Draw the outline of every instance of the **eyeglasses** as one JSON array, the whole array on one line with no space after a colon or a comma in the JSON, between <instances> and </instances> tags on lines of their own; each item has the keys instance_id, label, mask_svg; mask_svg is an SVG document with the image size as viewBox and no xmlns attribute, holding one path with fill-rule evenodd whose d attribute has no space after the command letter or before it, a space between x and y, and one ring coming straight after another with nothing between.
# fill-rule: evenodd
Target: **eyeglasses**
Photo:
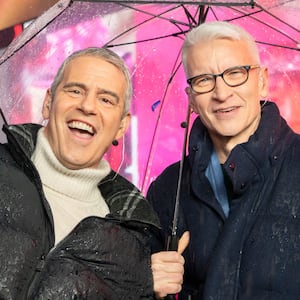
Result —
<instances>
[{"instance_id":1,"label":"eyeglasses","mask_svg":"<svg viewBox=\"0 0 300 300\"><path fill-rule=\"evenodd\" d=\"M243 66L238 66L227 69L222 73L218 74L203 74L195 76L191 78L187 79L187 82L190 86L193 92L197 94L202 94L211 92L215 88L216 84L216 78L221 77L226 84L231 87L236 87L241 85L245 83L248 79L249 75L249 70L259 68L261 67L258 65L247 65Z\"/></svg>"}]
</instances>

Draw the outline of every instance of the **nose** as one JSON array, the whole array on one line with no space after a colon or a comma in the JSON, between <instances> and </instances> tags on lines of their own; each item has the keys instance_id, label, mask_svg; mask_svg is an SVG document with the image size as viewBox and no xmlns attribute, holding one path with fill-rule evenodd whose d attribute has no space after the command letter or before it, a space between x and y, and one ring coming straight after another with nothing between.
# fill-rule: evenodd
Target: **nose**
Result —
<instances>
[{"instance_id":1,"label":"nose","mask_svg":"<svg viewBox=\"0 0 300 300\"><path fill-rule=\"evenodd\" d=\"M214 79L216 80L215 87L213 91L213 99L217 100L218 101L226 101L227 98L231 96L232 92L232 88L226 84L222 77L223 76L218 76Z\"/></svg>"},{"instance_id":2,"label":"nose","mask_svg":"<svg viewBox=\"0 0 300 300\"><path fill-rule=\"evenodd\" d=\"M96 96L91 93L86 93L85 97L82 98L79 105L80 109L86 114L95 114L96 112L96 104L97 100Z\"/></svg>"}]
</instances>

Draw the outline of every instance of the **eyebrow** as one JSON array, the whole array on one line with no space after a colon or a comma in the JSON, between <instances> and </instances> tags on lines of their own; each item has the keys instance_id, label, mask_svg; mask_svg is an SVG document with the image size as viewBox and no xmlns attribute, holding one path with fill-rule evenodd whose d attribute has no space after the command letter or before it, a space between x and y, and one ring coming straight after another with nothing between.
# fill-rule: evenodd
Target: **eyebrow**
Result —
<instances>
[{"instance_id":1,"label":"eyebrow","mask_svg":"<svg viewBox=\"0 0 300 300\"><path fill-rule=\"evenodd\" d=\"M86 91L88 88L85 84L78 82L67 82L63 87L63 89L73 87L78 87ZM117 101L118 104L120 99L119 97L116 93L110 90L102 89L98 88L97 93L100 94L105 94L113 96Z\"/></svg>"}]
</instances>

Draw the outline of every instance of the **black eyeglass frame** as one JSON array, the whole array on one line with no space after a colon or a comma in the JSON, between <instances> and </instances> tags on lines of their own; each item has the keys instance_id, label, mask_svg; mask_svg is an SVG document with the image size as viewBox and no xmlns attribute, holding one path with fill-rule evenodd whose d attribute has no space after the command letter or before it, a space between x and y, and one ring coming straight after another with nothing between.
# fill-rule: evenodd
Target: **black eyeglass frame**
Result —
<instances>
[{"instance_id":1,"label":"black eyeglass frame","mask_svg":"<svg viewBox=\"0 0 300 300\"><path fill-rule=\"evenodd\" d=\"M252 69L260 68L261 66L257 64L255 65L249 65L237 66L229 68L225 70L221 73L217 74L203 74L197 75L188 79L187 78L187 82L190 87L195 94L203 94L208 93L214 90L216 85L216 79L217 77L221 77L225 83L227 85L231 87L236 87L242 85L247 82L247 81L249 77L249 71ZM246 70L247 72L247 76L244 81L238 84L233 84L235 85L228 84L224 78L224 74L229 72L235 69L239 69L237 68L242 68ZM213 87L209 90L204 92L198 92L193 89L193 85L192 84L194 80L200 77L201 76L212 76L213 80L214 78L214 83Z\"/></svg>"}]
</instances>

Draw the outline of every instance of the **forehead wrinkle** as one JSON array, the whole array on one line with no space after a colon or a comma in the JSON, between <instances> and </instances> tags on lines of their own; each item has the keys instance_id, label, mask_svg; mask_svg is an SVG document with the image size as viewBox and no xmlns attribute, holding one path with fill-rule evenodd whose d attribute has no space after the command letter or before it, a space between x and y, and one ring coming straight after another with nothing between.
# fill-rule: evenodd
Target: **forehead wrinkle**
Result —
<instances>
[{"instance_id":1,"label":"forehead wrinkle","mask_svg":"<svg viewBox=\"0 0 300 300\"><path fill-rule=\"evenodd\" d=\"M90 90L89 89L84 83L76 82L69 82L65 84L64 84L63 88L77 87L81 88L86 91ZM118 95L114 92L113 91L101 88L97 88L97 94L104 94L109 95L113 97L119 102L120 99Z\"/></svg>"},{"instance_id":2,"label":"forehead wrinkle","mask_svg":"<svg viewBox=\"0 0 300 300\"><path fill-rule=\"evenodd\" d=\"M68 82L64 84L63 87L63 88L76 87L83 88L81 89L87 90L87 86L85 84L78 82Z\"/></svg>"}]
</instances>

